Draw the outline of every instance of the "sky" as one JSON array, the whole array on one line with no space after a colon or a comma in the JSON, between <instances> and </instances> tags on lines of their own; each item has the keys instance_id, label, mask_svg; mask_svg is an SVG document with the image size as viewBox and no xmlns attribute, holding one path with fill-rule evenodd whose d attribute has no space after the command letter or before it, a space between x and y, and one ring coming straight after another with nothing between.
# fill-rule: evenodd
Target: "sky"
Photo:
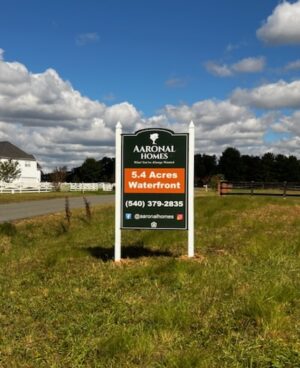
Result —
<instances>
[{"instance_id":1,"label":"sky","mask_svg":"<svg viewBox=\"0 0 300 368\"><path fill-rule=\"evenodd\" d=\"M104 156L114 156L115 125L119 120L127 134L142 128L161 127L178 132L186 132L192 119L196 128L196 153L215 154L219 156L226 147L236 147L242 154L260 155L269 152L300 156L300 1L256 0L88 0L0 0L0 141L9 141L28 153L33 154L46 172L65 165L70 169L80 165L88 157L100 159Z\"/></svg>"}]
</instances>

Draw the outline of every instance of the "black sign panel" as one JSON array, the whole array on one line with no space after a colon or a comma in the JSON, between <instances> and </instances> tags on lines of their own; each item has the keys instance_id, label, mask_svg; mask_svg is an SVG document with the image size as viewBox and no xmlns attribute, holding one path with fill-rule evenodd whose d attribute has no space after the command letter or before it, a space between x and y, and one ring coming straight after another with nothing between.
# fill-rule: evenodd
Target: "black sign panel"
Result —
<instances>
[{"instance_id":1,"label":"black sign panel","mask_svg":"<svg viewBox=\"0 0 300 368\"><path fill-rule=\"evenodd\" d=\"M169 130L157 128L139 130L134 134L122 134L122 215L121 228L144 229L187 229L187 211L188 159L188 134L176 134Z\"/></svg>"}]
</instances>

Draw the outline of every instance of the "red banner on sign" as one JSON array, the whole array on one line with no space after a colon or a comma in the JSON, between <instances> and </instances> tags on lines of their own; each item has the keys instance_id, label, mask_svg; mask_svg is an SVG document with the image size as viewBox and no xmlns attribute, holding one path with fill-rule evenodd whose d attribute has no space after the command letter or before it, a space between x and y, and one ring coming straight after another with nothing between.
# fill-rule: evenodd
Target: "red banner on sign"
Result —
<instances>
[{"instance_id":1,"label":"red banner on sign","mask_svg":"<svg viewBox=\"0 0 300 368\"><path fill-rule=\"evenodd\" d=\"M124 168L124 193L185 193L185 168Z\"/></svg>"}]
</instances>

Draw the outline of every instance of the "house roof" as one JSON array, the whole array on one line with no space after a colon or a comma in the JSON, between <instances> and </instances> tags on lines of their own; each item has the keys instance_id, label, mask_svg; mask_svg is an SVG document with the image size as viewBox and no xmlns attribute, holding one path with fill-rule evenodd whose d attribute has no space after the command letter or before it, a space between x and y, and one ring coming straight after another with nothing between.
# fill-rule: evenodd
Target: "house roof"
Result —
<instances>
[{"instance_id":1,"label":"house roof","mask_svg":"<svg viewBox=\"0 0 300 368\"><path fill-rule=\"evenodd\" d=\"M7 141L2 141L4 142L0 142L0 158L11 159L15 159L34 160L35 162L35 159L33 155L28 154L11 143Z\"/></svg>"}]
</instances>

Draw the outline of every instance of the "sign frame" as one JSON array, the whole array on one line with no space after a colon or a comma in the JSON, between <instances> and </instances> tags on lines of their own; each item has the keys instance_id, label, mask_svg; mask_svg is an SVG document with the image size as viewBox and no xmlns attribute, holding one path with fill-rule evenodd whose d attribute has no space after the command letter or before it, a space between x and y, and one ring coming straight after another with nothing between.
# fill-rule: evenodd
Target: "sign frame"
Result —
<instances>
[{"instance_id":1,"label":"sign frame","mask_svg":"<svg viewBox=\"0 0 300 368\"><path fill-rule=\"evenodd\" d=\"M148 128L139 130L134 133L130 134L121 134L121 174L121 229L144 230L188 230L188 197L189 199L188 193L189 163L189 133L176 133L171 130L162 128ZM125 205L124 201L124 197L128 196L128 194L124 192L124 185L125 169L125 157L126 153L125 151L126 147L125 142L127 137L133 138L138 138L139 135L147 133L151 134L151 132L156 133L160 132L169 134L173 137L179 137L185 139L185 158L184 167L177 168L185 170L184 177L184 192L182 193L184 196L183 203L184 201L184 226L177 227L173 225L173 227L169 226L165 227L139 226L126 226L124 223L124 209ZM158 167L158 165L154 165L149 162L148 165L140 167L136 167L136 169L147 170L156 170ZM167 168L165 164L159 169L168 169L172 172L172 169L177 169L176 162L175 161L175 165L170 165ZM162 198L165 194L160 192L155 195ZM143 197L143 193L133 193L138 197ZM144 193L144 197L148 196L148 200L146 202L151 198L151 194ZM163 198L157 201L162 202ZM183 197L183 196L177 195L177 197ZM175 192L172 196L177 194Z\"/></svg>"},{"instance_id":2,"label":"sign frame","mask_svg":"<svg viewBox=\"0 0 300 368\"><path fill-rule=\"evenodd\" d=\"M115 151L116 155L115 160L115 247L114 256L115 262L121 261L121 207L122 203L121 201L122 177L121 172L122 174L122 126L119 121L116 126L115 143ZM188 165L187 170L189 174L187 176L187 191L188 201L187 205L188 211L188 224L187 228L188 234L188 258L194 257L194 181L194 160L195 138L195 127L192 120L189 125L189 130L187 143L188 155Z\"/></svg>"}]
</instances>

